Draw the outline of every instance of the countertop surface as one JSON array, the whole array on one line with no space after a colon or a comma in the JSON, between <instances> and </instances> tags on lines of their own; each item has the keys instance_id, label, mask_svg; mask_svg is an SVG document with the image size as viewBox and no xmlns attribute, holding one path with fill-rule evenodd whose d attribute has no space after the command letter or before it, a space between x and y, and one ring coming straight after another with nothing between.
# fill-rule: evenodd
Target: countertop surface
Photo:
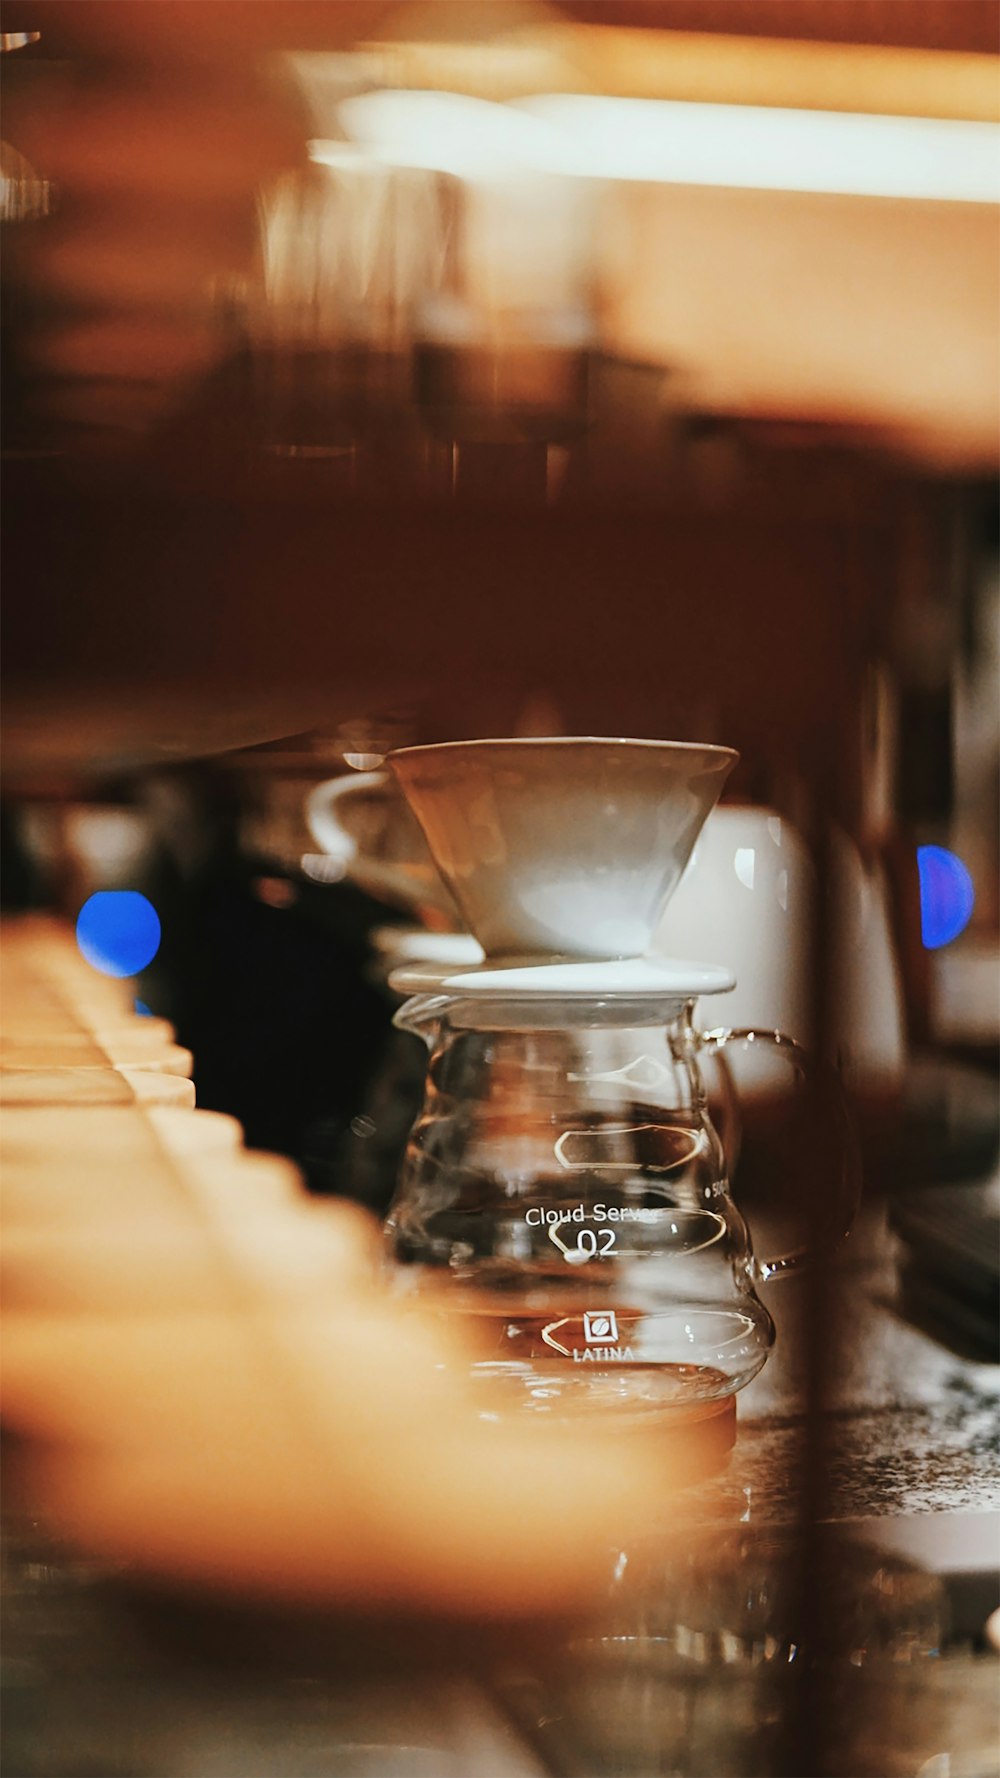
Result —
<instances>
[{"instance_id":1,"label":"countertop surface","mask_svg":"<svg viewBox=\"0 0 1000 1778\"><path fill-rule=\"evenodd\" d=\"M460 1662L428 1672L387 1662L345 1677L335 1655L300 1641L298 1656L269 1665L257 1646L250 1666L217 1654L207 1661L174 1622L167 1633L99 1568L64 1558L29 1515L9 1520L6 1541L4 1662L11 1778L328 1778L523 1778L570 1769L542 1736L540 1755ZM866 1211L838 1271L835 1390L828 1414L828 1509L835 1520L882 1522L900 1554L907 1555L906 1525L956 1522L981 1526L976 1558L989 1567L990 1510L996 1508L1000 1419L1000 1368L968 1363L908 1323L895 1304L895 1245L881 1209ZM806 1276L770 1287L765 1295L779 1330L773 1358L740 1398L736 1446L723 1474L669 1501L669 1516L728 1530L789 1526L796 1519L804 1424L802 1346L796 1330L810 1282ZM642 1741L628 1741L638 1719L627 1700L618 1743L611 1718L588 1726L584 1696L555 1693L572 1749L587 1749L587 1773L646 1773ZM653 1744L661 1748L675 1693L667 1689L651 1704ZM953 1667L940 1678L966 1697L967 1682ZM531 1730L537 1712L529 1700L527 1714L513 1712ZM957 1703L946 1708L949 1724L964 1720ZM983 1688L975 1662L968 1683Z\"/></svg>"},{"instance_id":2,"label":"countertop surface","mask_svg":"<svg viewBox=\"0 0 1000 1778\"><path fill-rule=\"evenodd\" d=\"M897 1241L888 1228L883 1205L865 1210L846 1247L838 1272L837 1319L832 1329L831 1394L826 1417L827 1515L838 1520L902 1514L983 1513L1000 1509L1000 1367L965 1359L910 1323L899 1304L896 1277ZM781 1523L797 1515L805 1383L800 1324L811 1283L805 1274L768 1285L760 1292L777 1326L776 1344L767 1365L739 1396L737 1442L726 1472L697 1492L697 1513L728 1522Z\"/></svg>"}]
</instances>

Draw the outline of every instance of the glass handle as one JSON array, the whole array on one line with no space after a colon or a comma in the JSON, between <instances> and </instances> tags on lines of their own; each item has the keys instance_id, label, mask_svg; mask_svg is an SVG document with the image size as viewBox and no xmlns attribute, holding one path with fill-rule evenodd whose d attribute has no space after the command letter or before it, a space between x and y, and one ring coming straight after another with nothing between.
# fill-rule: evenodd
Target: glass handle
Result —
<instances>
[{"instance_id":1,"label":"glass handle","mask_svg":"<svg viewBox=\"0 0 1000 1778\"><path fill-rule=\"evenodd\" d=\"M720 1051L729 1045L766 1046L784 1057L801 1080L815 1086L827 1086L830 1121L835 1127L837 1143L841 1157L836 1186L823 1213L822 1222L824 1237L832 1242L843 1238L849 1231L856 1213L860 1196L861 1168L856 1134L842 1083L836 1071L828 1065L814 1061L797 1041L779 1030L760 1030L752 1028L715 1029L701 1036L702 1047ZM786 1253L766 1259L754 1258L757 1277L763 1282L799 1269L809 1257L809 1248L804 1244Z\"/></svg>"}]
</instances>

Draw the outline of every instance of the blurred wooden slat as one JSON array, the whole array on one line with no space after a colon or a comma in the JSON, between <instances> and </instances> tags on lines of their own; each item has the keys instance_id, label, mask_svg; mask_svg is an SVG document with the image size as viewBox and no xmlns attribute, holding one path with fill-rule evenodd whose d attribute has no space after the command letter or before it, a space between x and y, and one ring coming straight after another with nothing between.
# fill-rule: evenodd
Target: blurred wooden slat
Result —
<instances>
[{"instance_id":1,"label":"blurred wooden slat","mask_svg":"<svg viewBox=\"0 0 1000 1778\"><path fill-rule=\"evenodd\" d=\"M85 495L17 502L9 525L7 628L6 766L10 775L160 762L363 716L400 702L417 707L438 737L508 732L525 697L541 688L554 699L567 731L721 740L780 760L793 737L803 759L839 750L872 613L892 583L893 537L887 514L849 523L847 512L768 514L763 493L759 512L637 511L434 509L348 505L330 510L281 501L165 500L136 492L127 500Z\"/></svg>"},{"instance_id":2,"label":"blurred wooden slat","mask_svg":"<svg viewBox=\"0 0 1000 1778\"><path fill-rule=\"evenodd\" d=\"M636 27L669 32L703 32L792 39L995 53L1000 49L1000 13L990 0L558 0L560 11L580 21Z\"/></svg>"},{"instance_id":3,"label":"blurred wooden slat","mask_svg":"<svg viewBox=\"0 0 1000 1778\"><path fill-rule=\"evenodd\" d=\"M909 47L995 54L1000 46L1000 23L993 0L751 0L558 0L548 7L501 7L492 0L478 8L455 6L455 0L432 0L432 4L400 5L392 0L173 0L130 0L126 7L118 0L10 0L6 30L42 30L56 52L105 41L122 53L153 44L161 51L189 49L332 48L386 31L401 35L418 20L441 35L500 29L503 23L545 13L588 24L619 25L651 31L711 33Z\"/></svg>"},{"instance_id":4,"label":"blurred wooden slat","mask_svg":"<svg viewBox=\"0 0 1000 1778\"><path fill-rule=\"evenodd\" d=\"M712 35L700 29L661 32L626 27L613 13L600 24L556 22L499 39L455 42L382 40L358 45L359 68L370 81L389 87L452 91L498 101L520 98L527 91L591 93L736 105L770 106L993 121L1000 107L996 59L989 54L849 42L834 43L755 37L749 27L754 12L749 6L735 22L740 34Z\"/></svg>"}]
</instances>

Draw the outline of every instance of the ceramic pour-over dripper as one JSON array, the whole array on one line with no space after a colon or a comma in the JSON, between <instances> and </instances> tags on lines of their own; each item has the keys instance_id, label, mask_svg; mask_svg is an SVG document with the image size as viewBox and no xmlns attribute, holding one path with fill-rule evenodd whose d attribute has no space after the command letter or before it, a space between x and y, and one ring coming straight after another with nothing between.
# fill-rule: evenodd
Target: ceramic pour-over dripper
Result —
<instances>
[{"instance_id":1,"label":"ceramic pour-over dripper","mask_svg":"<svg viewBox=\"0 0 1000 1778\"><path fill-rule=\"evenodd\" d=\"M811 1072L800 1047L775 1029L699 1032L693 1019L696 997L733 987L728 969L647 956L653 932L737 755L721 747L635 741L533 740L465 743L403 750L389 762L425 833L436 865L488 957L473 969L405 968L389 979L408 999L395 1023L425 1040L430 1051L423 1108L411 1132L385 1234L401 1288L466 1322L485 1414L577 1415L614 1410L639 1423L666 1414L694 1438L692 1411L732 1428L731 1397L762 1368L775 1330L755 1285L801 1263L803 1249L760 1260L730 1194L727 1152L709 1114L705 1065L730 1042L779 1051L801 1080ZM840 1123L845 1167L840 1189L828 1195L831 1238L849 1222L853 1185Z\"/></svg>"},{"instance_id":2,"label":"ceramic pour-over dripper","mask_svg":"<svg viewBox=\"0 0 1000 1778\"><path fill-rule=\"evenodd\" d=\"M701 829L739 755L721 746L656 741L571 738L457 742L403 749L387 760L425 835L437 869L488 958L609 959L644 956L668 899L679 881Z\"/></svg>"}]
</instances>

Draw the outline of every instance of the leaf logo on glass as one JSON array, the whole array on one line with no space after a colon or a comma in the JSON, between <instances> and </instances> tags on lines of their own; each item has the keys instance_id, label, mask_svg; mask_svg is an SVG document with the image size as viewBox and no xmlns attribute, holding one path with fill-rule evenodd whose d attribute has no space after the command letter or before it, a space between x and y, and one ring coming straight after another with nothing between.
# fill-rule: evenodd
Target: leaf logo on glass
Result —
<instances>
[{"instance_id":1,"label":"leaf logo on glass","mask_svg":"<svg viewBox=\"0 0 1000 1778\"><path fill-rule=\"evenodd\" d=\"M577 1363L634 1362L634 1354L630 1345L622 1345L616 1312L608 1310L598 1310L558 1319L542 1329L542 1339L554 1350ZM582 1335L583 1349L575 1345L564 1343Z\"/></svg>"}]
</instances>

